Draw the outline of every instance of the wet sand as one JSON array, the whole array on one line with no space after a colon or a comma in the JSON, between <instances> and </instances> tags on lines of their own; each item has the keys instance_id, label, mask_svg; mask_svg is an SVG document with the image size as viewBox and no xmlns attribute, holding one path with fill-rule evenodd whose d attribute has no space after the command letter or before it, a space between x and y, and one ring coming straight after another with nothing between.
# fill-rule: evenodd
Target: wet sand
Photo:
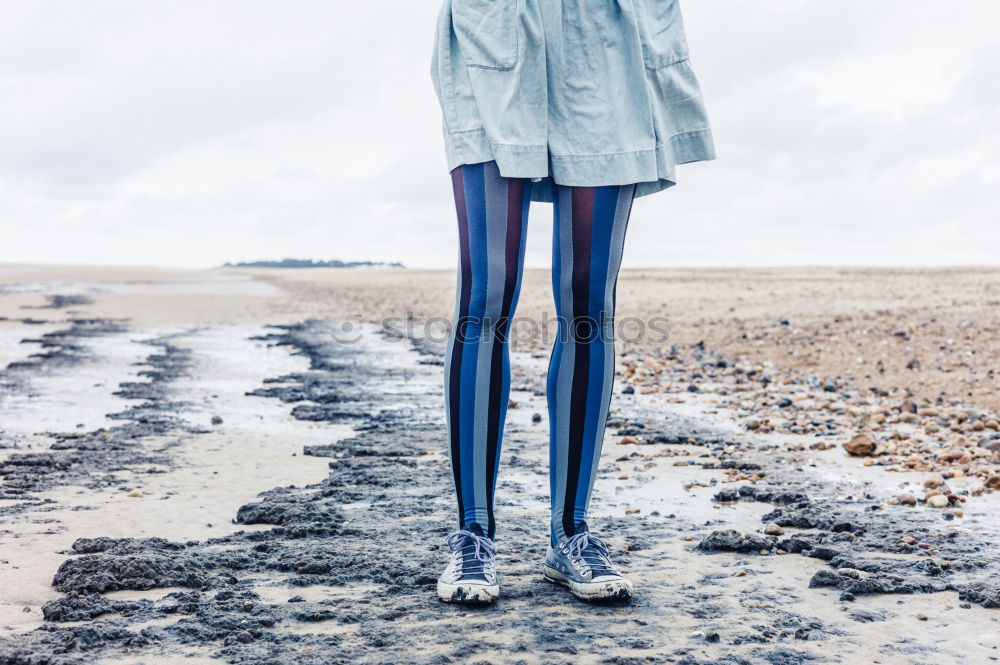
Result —
<instances>
[{"instance_id":1,"label":"wet sand","mask_svg":"<svg viewBox=\"0 0 1000 665\"><path fill-rule=\"evenodd\" d=\"M989 373L996 366L997 269L925 271L809 270L731 271L628 271L618 287L619 318L666 316L669 334L622 343L617 384L593 509L593 522L639 587L635 600L623 606L587 606L542 581L536 570L544 547L548 480L543 384L545 340L519 338L497 508L503 599L485 611L441 605L433 593L452 510L440 395L440 344L425 322L450 312L453 273L397 270L208 271L0 266L0 659L0 663L191 662L859 663L991 662L1000 653L999 498L989 484L1000 468L991 425L998 409ZM519 314L541 320L550 306L546 273L528 271ZM861 432L873 441L867 455L849 455L841 445Z\"/></svg>"}]
</instances>

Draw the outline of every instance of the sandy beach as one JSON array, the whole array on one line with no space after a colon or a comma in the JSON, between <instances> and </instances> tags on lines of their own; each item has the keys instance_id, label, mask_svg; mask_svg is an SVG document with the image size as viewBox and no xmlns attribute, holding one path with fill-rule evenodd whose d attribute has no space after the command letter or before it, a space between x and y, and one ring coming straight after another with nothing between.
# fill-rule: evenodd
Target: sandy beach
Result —
<instances>
[{"instance_id":1,"label":"sandy beach","mask_svg":"<svg viewBox=\"0 0 1000 665\"><path fill-rule=\"evenodd\" d=\"M497 498L503 598L494 608L472 609L439 604L433 592L453 514L440 382L443 325L451 311L454 272L395 269L216 270L0 265L0 663L676 663L688 665L766 663L989 663L1000 658L1000 398L1000 268L623 270L617 290L620 336L616 383L593 507L593 527L612 544L615 559L637 582L637 596L626 605L587 606L540 579L548 499L544 380L552 310L548 271L527 270L515 329L514 378ZM470 630L487 637L472 645Z\"/></svg>"}]
</instances>

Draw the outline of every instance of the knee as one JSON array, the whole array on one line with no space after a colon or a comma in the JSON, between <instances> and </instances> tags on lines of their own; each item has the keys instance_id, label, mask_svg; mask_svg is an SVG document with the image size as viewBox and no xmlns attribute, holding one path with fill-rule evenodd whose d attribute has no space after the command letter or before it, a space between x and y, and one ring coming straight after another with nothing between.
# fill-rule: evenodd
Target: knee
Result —
<instances>
[{"instance_id":1,"label":"knee","mask_svg":"<svg viewBox=\"0 0 1000 665\"><path fill-rule=\"evenodd\" d=\"M468 306L459 314L473 321L481 323L492 327L505 318L512 316L516 303L515 294L518 283L518 278L516 274L505 274L501 277L490 279L485 276L473 278L469 291Z\"/></svg>"},{"instance_id":2,"label":"knee","mask_svg":"<svg viewBox=\"0 0 1000 665\"><path fill-rule=\"evenodd\" d=\"M563 283L557 302L557 319L560 332L559 339L587 343L602 340L608 340L614 325L614 305L613 288L609 289L604 281L599 284L587 278L574 276Z\"/></svg>"},{"instance_id":3,"label":"knee","mask_svg":"<svg viewBox=\"0 0 1000 665\"><path fill-rule=\"evenodd\" d=\"M570 317L611 318L613 314L614 300L613 294L614 288L605 279L592 279L589 274L567 276L562 282L558 301L557 314L561 317ZM580 312L581 305L586 308Z\"/></svg>"}]
</instances>

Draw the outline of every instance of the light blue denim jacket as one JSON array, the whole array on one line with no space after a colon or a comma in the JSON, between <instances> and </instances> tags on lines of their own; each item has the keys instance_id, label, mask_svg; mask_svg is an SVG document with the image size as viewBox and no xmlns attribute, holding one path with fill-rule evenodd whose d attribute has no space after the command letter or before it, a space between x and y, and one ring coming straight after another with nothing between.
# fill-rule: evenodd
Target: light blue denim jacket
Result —
<instances>
[{"instance_id":1,"label":"light blue denim jacket","mask_svg":"<svg viewBox=\"0 0 1000 665\"><path fill-rule=\"evenodd\" d=\"M533 199L551 201L551 184L590 186L638 183L637 197L674 185L676 164L714 158L714 145L700 90L689 60L688 45L677 0L444 0L439 14L431 70L434 86L442 108L444 137L449 171L462 164L496 160L502 176L541 179L533 188Z\"/></svg>"}]
</instances>

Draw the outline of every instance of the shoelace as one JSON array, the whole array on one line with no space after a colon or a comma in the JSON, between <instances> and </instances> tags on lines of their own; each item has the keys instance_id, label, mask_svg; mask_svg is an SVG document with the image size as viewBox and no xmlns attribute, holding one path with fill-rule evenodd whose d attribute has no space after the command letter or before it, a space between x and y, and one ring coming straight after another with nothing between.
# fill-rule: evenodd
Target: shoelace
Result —
<instances>
[{"instance_id":1,"label":"shoelace","mask_svg":"<svg viewBox=\"0 0 1000 665\"><path fill-rule=\"evenodd\" d=\"M592 577L598 577L604 575L618 575L610 561L610 553L606 544L600 539L585 530L562 541L559 546L560 551L573 560L581 560L591 571Z\"/></svg>"},{"instance_id":2,"label":"shoelace","mask_svg":"<svg viewBox=\"0 0 1000 665\"><path fill-rule=\"evenodd\" d=\"M486 570L486 565L492 563L496 553L496 547L491 539L466 530L457 530L449 535L445 542L449 550L453 553L462 553L463 560L462 575L482 575Z\"/></svg>"}]
</instances>

